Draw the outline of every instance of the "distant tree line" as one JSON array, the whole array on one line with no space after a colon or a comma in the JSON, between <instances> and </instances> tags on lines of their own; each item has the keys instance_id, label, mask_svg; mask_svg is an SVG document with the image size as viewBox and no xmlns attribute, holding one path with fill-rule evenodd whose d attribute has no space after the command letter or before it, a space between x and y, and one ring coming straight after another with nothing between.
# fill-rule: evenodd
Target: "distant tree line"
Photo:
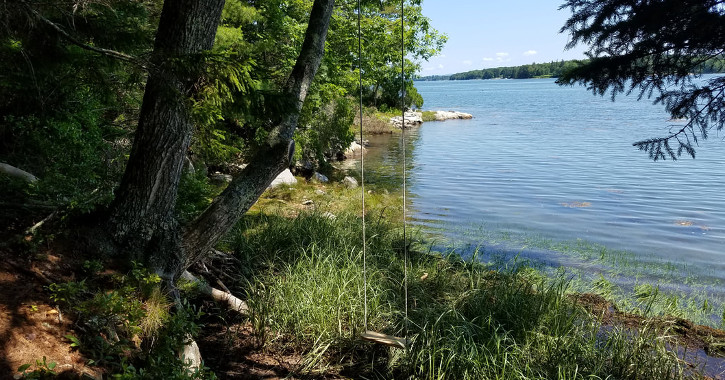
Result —
<instances>
[{"instance_id":1,"label":"distant tree line","mask_svg":"<svg viewBox=\"0 0 725 380\"><path fill-rule=\"evenodd\" d=\"M557 78L567 71L581 65L588 63L589 60L563 60L546 63L535 63L519 66L490 68L486 69L475 70L449 75L440 75L423 77L416 79L424 81L455 80L490 79L520 79L543 78ZM700 65L697 72L704 74L725 72L725 57L719 57L708 60Z\"/></svg>"}]
</instances>

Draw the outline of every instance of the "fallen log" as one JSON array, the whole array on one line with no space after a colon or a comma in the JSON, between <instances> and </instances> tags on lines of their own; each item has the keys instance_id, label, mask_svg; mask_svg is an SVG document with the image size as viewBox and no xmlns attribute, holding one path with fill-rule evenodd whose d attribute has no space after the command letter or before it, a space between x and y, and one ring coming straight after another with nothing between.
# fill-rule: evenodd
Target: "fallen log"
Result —
<instances>
[{"instance_id":1,"label":"fallen log","mask_svg":"<svg viewBox=\"0 0 725 380\"><path fill-rule=\"evenodd\" d=\"M0 172L9 176L21 179L29 183L33 183L38 181L38 178L32 174L23 170L7 164L0 162Z\"/></svg>"}]
</instances>

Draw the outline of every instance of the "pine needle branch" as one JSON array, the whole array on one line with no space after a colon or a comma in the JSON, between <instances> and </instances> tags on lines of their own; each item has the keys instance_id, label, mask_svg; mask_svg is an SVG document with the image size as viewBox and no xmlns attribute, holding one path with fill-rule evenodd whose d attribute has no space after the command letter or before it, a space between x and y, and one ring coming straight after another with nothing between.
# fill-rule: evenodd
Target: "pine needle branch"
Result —
<instances>
[{"instance_id":1,"label":"pine needle branch","mask_svg":"<svg viewBox=\"0 0 725 380\"><path fill-rule=\"evenodd\" d=\"M94 52L116 59L132 63L140 67L145 70L148 70L147 63L140 59L131 55L113 50L93 46L85 43L72 36L57 24L46 18L24 1L21 1L22 3L29 12L39 20L46 24L56 31L64 38L73 44L83 49Z\"/></svg>"},{"instance_id":2,"label":"pine needle branch","mask_svg":"<svg viewBox=\"0 0 725 380\"><path fill-rule=\"evenodd\" d=\"M721 88L718 94L709 98L707 102L694 113L689 119L686 125L670 135L664 137L647 139L632 144L640 150L648 153L650 158L655 161L664 160L668 157L673 160L677 160L684 153L695 159L695 150L693 145L699 145L697 135L694 127L700 124L700 131L705 140L707 137L707 129L706 122L702 119L710 112L713 107L716 107L715 102L722 98L725 91ZM678 142L678 147L676 151L670 146L670 141L674 139Z\"/></svg>"}]
</instances>

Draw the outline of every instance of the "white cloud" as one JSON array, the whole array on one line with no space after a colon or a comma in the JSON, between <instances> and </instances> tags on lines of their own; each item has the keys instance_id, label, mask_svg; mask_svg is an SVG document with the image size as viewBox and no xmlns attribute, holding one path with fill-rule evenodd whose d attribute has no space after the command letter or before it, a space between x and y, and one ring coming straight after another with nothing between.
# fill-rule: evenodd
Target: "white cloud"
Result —
<instances>
[{"instance_id":1,"label":"white cloud","mask_svg":"<svg viewBox=\"0 0 725 380\"><path fill-rule=\"evenodd\" d=\"M529 50L523 53L524 56L529 56L536 55L537 53L537 51L535 50Z\"/></svg>"},{"instance_id":2,"label":"white cloud","mask_svg":"<svg viewBox=\"0 0 725 380\"><path fill-rule=\"evenodd\" d=\"M482 60L485 62L495 61L494 60L494 58L488 57L484 57Z\"/></svg>"},{"instance_id":3,"label":"white cloud","mask_svg":"<svg viewBox=\"0 0 725 380\"><path fill-rule=\"evenodd\" d=\"M465 60L461 63L463 63L463 65L470 66L474 63L470 60Z\"/></svg>"},{"instance_id":4,"label":"white cloud","mask_svg":"<svg viewBox=\"0 0 725 380\"><path fill-rule=\"evenodd\" d=\"M438 67L438 69L443 69L444 67L444 65L443 64L439 64Z\"/></svg>"},{"instance_id":5,"label":"white cloud","mask_svg":"<svg viewBox=\"0 0 725 380\"><path fill-rule=\"evenodd\" d=\"M495 61L498 62L507 62L511 60L509 57L509 53L505 52L500 52L495 54L496 56Z\"/></svg>"}]
</instances>

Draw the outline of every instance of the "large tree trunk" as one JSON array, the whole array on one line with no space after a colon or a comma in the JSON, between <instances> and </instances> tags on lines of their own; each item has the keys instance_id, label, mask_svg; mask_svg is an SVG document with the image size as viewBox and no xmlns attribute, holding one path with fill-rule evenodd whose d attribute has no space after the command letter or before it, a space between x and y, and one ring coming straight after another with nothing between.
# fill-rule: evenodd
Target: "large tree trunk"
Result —
<instances>
[{"instance_id":1,"label":"large tree trunk","mask_svg":"<svg viewBox=\"0 0 725 380\"><path fill-rule=\"evenodd\" d=\"M174 216L174 210L180 178L193 129L188 100L193 94L193 85L199 80L199 73L195 74L193 58L212 47L225 0L167 0L164 4L152 55L152 64L145 90L139 122L128 164L109 214L107 229L120 252L142 261L167 279L173 279L183 272L185 262L179 229Z\"/></svg>"},{"instance_id":2,"label":"large tree trunk","mask_svg":"<svg viewBox=\"0 0 725 380\"><path fill-rule=\"evenodd\" d=\"M187 260L185 265L190 265L205 255L234 225L243 214L250 208L278 174L288 165L291 152L293 132L296 128L300 112L308 90L323 57L326 37L334 5L334 0L315 0L312 8L304 42L295 66L285 86L285 93L293 106L280 120L279 124L272 130L264 147L251 159L249 164L241 173L210 206L202 215L189 226L184 235L183 241Z\"/></svg>"}]
</instances>

